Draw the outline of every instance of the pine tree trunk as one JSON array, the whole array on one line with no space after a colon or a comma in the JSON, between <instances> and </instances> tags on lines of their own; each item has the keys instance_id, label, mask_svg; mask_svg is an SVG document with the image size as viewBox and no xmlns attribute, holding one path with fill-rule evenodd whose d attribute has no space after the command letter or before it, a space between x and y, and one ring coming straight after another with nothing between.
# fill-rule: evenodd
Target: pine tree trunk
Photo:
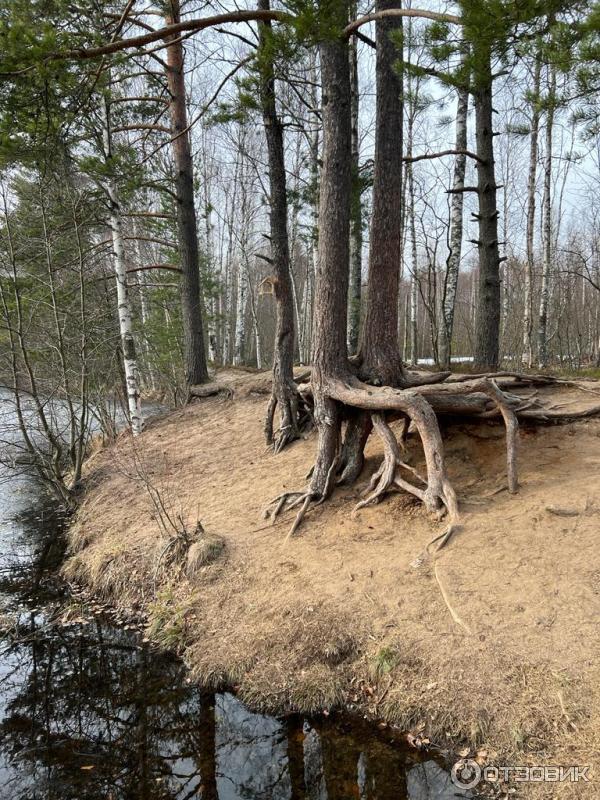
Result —
<instances>
[{"instance_id":1,"label":"pine tree trunk","mask_svg":"<svg viewBox=\"0 0 600 800\"><path fill-rule=\"evenodd\" d=\"M547 331L551 265L552 255L552 200L551 196L553 132L556 92L556 73L554 68L550 67L549 83L548 106L546 122L544 169L543 218L543 241L544 249L538 325L538 364L539 368L546 368L548 361L548 336Z\"/></svg>"},{"instance_id":2,"label":"pine tree trunk","mask_svg":"<svg viewBox=\"0 0 600 800\"><path fill-rule=\"evenodd\" d=\"M183 47L179 37L175 36L169 42L167 49L167 65L166 74L170 100L171 129L173 138L172 149L174 163L177 200L177 220L181 267L182 272L180 281L183 333L185 379L187 387L208 381L208 374L204 342L198 237L194 198L193 169L190 138L188 130L187 108L185 91ZM170 0L171 13L166 18L167 24L176 23L180 20L180 0Z\"/></svg>"},{"instance_id":3,"label":"pine tree trunk","mask_svg":"<svg viewBox=\"0 0 600 800\"><path fill-rule=\"evenodd\" d=\"M370 241L369 274L365 316L360 351L361 366L360 374L363 379L394 386L400 385L405 380L397 336L398 324L398 299L402 252L402 239L401 222L403 154L402 137L403 124L402 79L395 67L401 52L393 37L402 35L402 18L386 17L376 22L376 121L372 220ZM378 0L376 7L378 11L401 8L398 0Z\"/></svg>"},{"instance_id":4,"label":"pine tree trunk","mask_svg":"<svg viewBox=\"0 0 600 800\"><path fill-rule=\"evenodd\" d=\"M497 189L495 174L493 136L493 120L491 51L476 54L481 65L474 91L476 118L476 148L479 159L477 163L479 207L478 211L479 231L478 247L479 251L479 286L475 338L475 368L485 372L498 369L501 304L500 257L499 255Z\"/></svg>"},{"instance_id":5,"label":"pine tree trunk","mask_svg":"<svg viewBox=\"0 0 600 800\"><path fill-rule=\"evenodd\" d=\"M352 37L349 44L351 95L351 145L352 179L352 197L350 227L350 283L348 317L348 346L350 354L354 354L358 351L360 327L362 279L362 203L359 167L359 84L357 42L356 37ZM352 3L351 8L351 18L356 18L356 3Z\"/></svg>"},{"instance_id":6,"label":"pine tree trunk","mask_svg":"<svg viewBox=\"0 0 600 800\"><path fill-rule=\"evenodd\" d=\"M318 451L311 481L311 493L326 496L332 467L336 460L340 437L340 422L338 404L328 396L328 382L348 372L346 327L349 268L349 249L351 190L351 107L348 46L342 39L330 38L320 44L322 88L323 160L320 185L318 265L316 279L313 330L313 366L311 379L315 404L315 421L318 432ZM343 29L348 17L348 3L340 2L333 10L334 23L339 30Z\"/></svg>"},{"instance_id":7,"label":"pine tree trunk","mask_svg":"<svg viewBox=\"0 0 600 800\"><path fill-rule=\"evenodd\" d=\"M531 125L530 134L530 145L526 233L526 262L524 298L523 351L525 364L531 369L533 363L533 303L534 243L536 199L535 195L536 187L539 129L540 113L539 105L541 65L541 59L539 53L536 58L534 72Z\"/></svg>"},{"instance_id":8,"label":"pine tree trunk","mask_svg":"<svg viewBox=\"0 0 600 800\"><path fill-rule=\"evenodd\" d=\"M281 420L277 450L298 435L298 398L293 373L295 342L293 291L290 269L290 258L288 232L288 212L283 128L277 112L275 77L270 38L271 23L261 23L259 27L261 56L260 95L268 158L270 194L270 221L271 253L274 280L273 284L277 310L273 370L272 396L265 426L265 435L269 444L273 442L273 416L271 412L276 401L279 407ZM258 0L258 10L270 10L270 0Z\"/></svg>"},{"instance_id":9,"label":"pine tree trunk","mask_svg":"<svg viewBox=\"0 0 600 800\"><path fill-rule=\"evenodd\" d=\"M392 38L394 33L401 35L402 23L400 18L384 18L376 22L376 119L372 217L370 243L369 274L365 313L357 365L359 377L364 381L378 385L400 386L405 384L405 375L398 342L398 301L402 255L402 240L401 219L403 156L402 133L403 124L402 79L394 67L398 58L400 44ZM364 460L363 450L372 428L371 416L364 412L352 412L346 428L340 462L342 483L353 483L361 472ZM376 10L399 8L400 4L395 0L378 0Z\"/></svg>"},{"instance_id":10,"label":"pine tree trunk","mask_svg":"<svg viewBox=\"0 0 600 800\"><path fill-rule=\"evenodd\" d=\"M466 156L463 152L455 156L453 180L450 219L450 235L449 250L442 302L442 318L439 330L440 334L439 343L439 361L441 368L450 369L454 314L462 249L463 227L463 214L464 196L463 192L466 168ZM456 123L456 149L465 151L467 147L467 123L469 92L467 87L458 90L458 97Z\"/></svg>"}]
</instances>

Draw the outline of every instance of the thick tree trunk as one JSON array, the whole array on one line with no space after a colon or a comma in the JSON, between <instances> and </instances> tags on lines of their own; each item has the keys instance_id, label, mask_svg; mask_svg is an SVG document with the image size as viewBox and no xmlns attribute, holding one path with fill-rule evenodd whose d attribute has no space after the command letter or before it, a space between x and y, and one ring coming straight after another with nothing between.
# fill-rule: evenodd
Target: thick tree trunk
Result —
<instances>
[{"instance_id":1,"label":"thick tree trunk","mask_svg":"<svg viewBox=\"0 0 600 800\"><path fill-rule=\"evenodd\" d=\"M318 451L310 486L311 496L325 497L331 490L340 437L339 405L329 397L329 382L348 373L346 323L349 270L349 245L351 194L351 104L348 46L342 39L330 39L320 44L322 87L323 159L320 186L318 263L316 279L313 327L313 366L311 379L315 404L315 421L318 431ZM340 2L335 8L332 22L342 31L348 17L348 3Z\"/></svg>"},{"instance_id":2,"label":"thick tree trunk","mask_svg":"<svg viewBox=\"0 0 600 800\"><path fill-rule=\"evenodd\" d=\"M362 280L362 205L361 186L359 170L359 84L357 42L356 38L352 37L349 44L351 93L351 150L352 172L352 195L350 229L350 284L348 318L348 346L350 354L354 354L358 351L360 328ZM351 19L356 18L356 3L351 3Z\"/></svg>"},{"instance_id":3,"label":"thick tree trunk","mask_svg":"<svg viewBox=\"0 0 600 800\"><path fill-rule=\"evenodd\" d=\"M167 65L166 74L170 100L171 129L173 138L172 150L175 167L175 177L177 200L177 220L181 267L182 272L180 282L182 314L185 377L187 387L208 381L208 374L204 342L198 238L194 199L193 166L189 133L185 92L183 47L180 38L175 36L170 39L167 49ZM170 0L171 13L166 18L167 24L180 22L180 0Z\"/></svg>"},{"instance_id":4,"label":"thick tree trunk","mask_svg":"<svg viewBox=\"0 0 600 800\"><path fill-rule=\"evenodd\" d=\"M548 335L547 330L550 287L550 278L552 254L552 199L551 195L552 183L552 163L553 133L556 93L556 72L553 67L549 67L549 89L547 103L544 168L543 219L543 264L538 325L538 367L543 368L547 367L548 357Z\"/></svg>"},{"instance_id":5,"label":"thick tree trunk","mask_svg":"<svg viewBox=\"0 0 600 800\"><path fill-rule=\"evenodd\" d=\"M290 269L290 259L287 220L288 213L283 130L277 111L274 67L270 39L271 23L260 23L260 96L267 147L270 187L270 220L271 254L274 276L273 287L276 303L276 325L273 367L273 386L265 426L265 434L268 444L273 444L273 413L277 404L280 412L280 427L274 449L279 450L299 435L298 412L299 400L293 374L295 342L293 291ZM258 0L258 10L270 10L270 0Z\"/></svg>"},{"instance_id":6,"label":"thick tree trunk","mask_svg":"<svg viewBox=\"0 0 600 800\"><path fill-rule=\"evenodd\" d=\"M478 53L480 69L475 81L474 95L476 116L476 148L479 159L477 163L479 207L478 211L479 233L478 239L479 259L479 287L475 339L475 368L485 372L497 369L499 358L500 317L501 312L500 265L498 230L497 186L495 175L493 136L493 122L491 54L489 50L484 53Z\"/></svg>"},{"instance_id":7,"label":"thick tree trunk","mask_svg":"<svg viewBox=\"0 0 600 800\"><path fill-rule=\"evenodd\" d=\"M449 249L442 301L442 317L439 329L439 361L441 368L450 369L454 314L462 247L463 227L464 186L466 167L466 154L460 152L455 158L450 216L450 234ZM458 97L456 123L456 151L466 151L467 146L467 121L469 94L468 87L458 89Z\"/></svg>"},{"instance_id":8,"label":"thick tree trunk","mask_svg":"<svg viewBox=\"0 0 600 800\"><path fill-rule=\"evenodd\" d=\"M365 315L357 363L358 376L366 382L396 386L405 384L405 375L398 340L398 300L402 255L402 237L401 222L403 157L402 136L403 118L402 95L402 80L394 66L398 58L399 44L392 39L393 34L401 35L402 23L400 18L385 18L376 22L376 121L372 219L370 242L369 273ZM370 414L354 411L349 413L340 460L340 483L352 483L358 478L364 463L364 447L372 429ZM377 10L401 7L397 0L379 0Z\"/></svg>"},{"instance_id":9,"label":"thick tree trunk","mask_svg":"<svg viewBox=\"0 0 600 800\"><path fill-rule=\"evenodd\" d=\"M526 232L526 263L524 297L523 355L526 364L530 369L533 364L533 303L534 245L536 199L535 194L536 188L540 109L539 105L540 94L541 56L537 54L535 62L533 84L532 113L530 135L530 146Z\"/></svg>"},{"instance_id":10,"label":"thick tree trunk","mask_svg":"<svg viewBox=\"0 0 600 800\"><path fill-rule=\"evenodd\" d=\"M405 382L397 335L398 325L398 299L402 252L401 216L403 155L402 138L403 121L402 80L394 66L401 55L399 44L392 39L402 35L402 19L397 17L386 17L376 22L376 120L372 218L370 244L369 273L365 316L360 351L360 378L397 387ZM377 0L376 11L400 8L399 0Z\"/></svg>"}]
</instances>

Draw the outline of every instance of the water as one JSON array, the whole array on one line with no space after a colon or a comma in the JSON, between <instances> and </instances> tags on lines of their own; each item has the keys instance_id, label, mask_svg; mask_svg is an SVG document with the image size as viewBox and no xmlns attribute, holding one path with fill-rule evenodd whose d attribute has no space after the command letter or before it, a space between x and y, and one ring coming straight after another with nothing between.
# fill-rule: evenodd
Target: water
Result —
<instances>
[{"instance_id":1,"label":"water","mask_svg":"<svg viewBox=\"0 0 600 800\"><path fill-rule=\"evenodd\" d=\"M26 478L4 472L0 482L0 800L215 800L389 800L448 800L459 795L440 763L403 748L390 733L337 716L319 719L288 718L281 720L252 713L230 693L208 694L187 682L183 664L150 648L136 631L120 628L105 615L92 615L74 604L56 574L63 557L60 514L42 502L34 485Z\"/></svg>"}]
</instances>

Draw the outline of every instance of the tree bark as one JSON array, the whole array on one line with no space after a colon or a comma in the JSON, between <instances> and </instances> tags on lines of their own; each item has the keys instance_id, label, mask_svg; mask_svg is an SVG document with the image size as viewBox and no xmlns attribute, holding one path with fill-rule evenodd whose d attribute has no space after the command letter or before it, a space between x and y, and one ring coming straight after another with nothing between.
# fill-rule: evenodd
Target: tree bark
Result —
<instances>
[{"instance_id":1,"label":"tree bark","mask_svg":"<svg viewBox=\"0 0 600 800\"><path fill-rule=\"evenodd\" d=\"M442 318L440 328L439 351L439 361L441 368L450 369L455 305L462 248L463 224L464 185L466 168L466 153L460 152L455 157L450 217L450 240L442 302ZM469 95L468 87L458 89L456 125L456 151L466 151L467 147L467 122Z\"/></svg>"},{"instance_id":2,"label":"tree bark","mask_svg":"<svg viewBox=\"0 0 600 800\"><path fill-rule=\"evenodd\" d=\"M497 184L495 176L493 134L493 112L492 97L493 81L490 49L484 44L485 52L478 52L476 60L480 68L475 80L474 95L476 118L476 149L479 159L477 163L479 208L478 212L479 232L478 246L479 252L479 287L475 342L475 368L485 372L497 369L499 358L500 319L501 312L500 267L498 232Z\"/></svg>"},{"instance_id":3,"label":"tree bark","mask_svg":"<svg viewBox=\"0 0 600 800\"><path fill-rule=\"evenodd\" d=\"M402 20L398 17L383 17L376 22L376 118L372 219L370 243L369 272L365 317L360 350L360 377L365 380L395 386L404 383L404 373L397 336L398 326L398 298L402 252L401 220L403 155L402 140L403 117L402 80L394 66L399 56L399 46L391 37L402 35ZM400 8L398 0L378 0L376 11Z\"/></svg>"},{"instance_id":4,"label":"tree bark","mask_svg":"<svg viewBox=\"0 0 600 800\"><path fill-rule=\"evenodd\" d=\"M402 236L401 221L403 154L402 141L403 114L402 95L402 79L394 67L398 54L398 43L393 41L392 35L402 33L402 20L398 18L382 18L376 22L376 120L372 218L370 242L369 272L365 314L357 363L358 377L369 383L397 386L406 384L398 338L398 299L402 259ZM363 450L372 429L371 416L365 412L350 411L340 459L340 483L354 483L362 470L364 459ZM377 10L400 7L397 0L379 0Z\"/></svg>"},{"instance_id":5,"label":"tree bark","mask_svg":"<svg viewBox=\"0 0 600 800\"><path fill-rule=\"evenodd\" d=\"M315 421L318 432L318 450L310 486L311 495L325 496L331 491L331 476L335 468L340 435L339 405L328 395L329 381L348 374L346 323L349 270L349 246L351 190L351 104L348 46L342 39L328 39L320 44L322 90L323 162L320 185L318 262L317 268L313 328L313 366L311 379L315 404ZM339 2L332 10L332 22L342 31L348 17L349 6L348 2Z\"/></svg>"},{"instance_id":6,"label":"tree bark","mask_svg":"<svg viewBox=\"0 0 600 800\"><path fill-rule=\"evenodd\" d=\"M352 193L350 231L350 289L348 315L348 346L350 354L357 354L359 343L361 308L362 278L362 208L361 185L359 170L359 86L357 42L356 37L351 37L349 45L351 96L351 150L352 172ZM351 4L351 17L356 18L356 2Z\"/></svg>"},{"instance_id":7,"label":"tree bark","mask_svg":"<svg viewBox=\"0 0 600 800\"><path fill-rule=\"evenodd\" d=\"M547 101L546 131L545 138L543 212L543 242L544 248L543 259L542 282L540 297L538 328L538 367L543 368L547 367L548 357L548 335L547 330L550 287L550 278L552 254L552 196L551 198L553 131L556 95L556 72L554 67L549 67L549 89Z\"/></svg>"},{"instance_id":8,"label":"tree bark","mask_svg":"<svg viewBox=\"0 0 600 800\"><path fill-rule=\"evenodd\" d=\"M127 271L121 216L121 211L117 188L113 179L109 178L105 185L109 203L109 222L112 238L117 294L118 315L129 416L132 434L137 437L142 431L143 425L135 340L133 334L132 310L129 297ZM109 101L104 99L104 141L105 158L108 163L112 158L111 124L110 119Z\"/></svg>"},{"instance_id":9,"label":"tree bark","mask_svg":"<svg viewBox=\"0 0 600 800\"><path fill-rule=\"evenodd\" d=\"M288 211L283 129L276 107L276 89L271 37L271 22L259 24L260 38L260 97L267 148L270 188L270 220L271 254L274 276L273 287L276 304L276 325L273 367L272 393L265 425L265 434L268 444L273 444L273 414L275 405L279 405L280 417L280 426L276 444L277 451L299 435L298 410L299 400L293 374L295 343L293 292L291 277L288 229ZM270 0L258 0L258 10L270 11Z\"/></svg>"},{"instance_id":10,"label":"tree bark","mask_svg":"<svg viewBox=\"0 0 600 800\"><path fill-rule=\"evenodd\" d=\"M179 245L182 274L180 284L182 315L185 380L188 387L209 381L204 340L198 237L194 197L193 166L189 133L185 90L183 46L179 37L175 35L168 38L166 77L170 96L169 105L173 141L172 150L175 167L175 177L177 201L177 218ZM170 0L170 13L165 20L168 25L180 22L180 0Z\"/></svg>"},{"instance_id":11,"label":"tree bark","mask_svg":"<svg viewBox=\"0 0 600 800\"><path fill-rule=\"evenodd\" d=\"M531 368L533 364L533 309L532 305L533 293L534 257L534 241L536 200L535 196L537 169L540 111L539 104L540 96L541 56L538 52L535 62L533 84L532 113L530 136L530 149L526 230L526 262L524 297L523 351L526 365Z\"/></svg>"}]
</instances>

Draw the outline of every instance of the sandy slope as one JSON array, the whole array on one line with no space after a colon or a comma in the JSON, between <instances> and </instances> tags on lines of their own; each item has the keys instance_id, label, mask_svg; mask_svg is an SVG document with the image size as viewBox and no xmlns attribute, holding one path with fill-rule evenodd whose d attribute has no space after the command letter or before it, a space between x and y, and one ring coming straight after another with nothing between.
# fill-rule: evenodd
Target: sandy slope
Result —
<instances>
[{"instance_id":1,"label":"sandy slope","mask_svg":"<svg viewBox=\"0 0 600 800\"><path fill-rule=\"evenodd\" d=\"M372 440L361 487L338 490L330 503L312 513L298 535L284 544L289 520L270 528L260 517L267 500L285 489L301 488L314 452L314 437L275 457L266 452L261 436L265 397L251 392L261 381L238 374L226 376L236 387L235 400L207 399L153 423L133 450L129 437L90 460L90 489L72 533L74 553L67 573L117 603L143 606L149 613L153 635L164 644L180 646L194 675L204 682L233 684L246 702L277 712L291 707L313 712L344 701L407 728L425 721L430 738L443 744L485 746L503 763L595 764L598 783L589 787L528 786L548 796L600 797L600 671L598 635L600 616L600 571L598 538L600 519L600 421L521 430L520 463L521 491L514 497L504 492L504 431L497 424L452 427L445 432L450 476L462 501L463 526L435 561L416 567L410 565L444 525L432 519L411 497L398 494L351 517L351 510L379 458L379 444ZM222 537L226 547L222 555L187 579L168 559L150 493L158 488L170 515L180 513L191 530L199 517L208 535ZM563 389L556 403L593 402L598 399ZM417 441L409 444L414 466L422 463ZM453 620L442 592L464 627Z\"/></svg>"}]
</instances>

